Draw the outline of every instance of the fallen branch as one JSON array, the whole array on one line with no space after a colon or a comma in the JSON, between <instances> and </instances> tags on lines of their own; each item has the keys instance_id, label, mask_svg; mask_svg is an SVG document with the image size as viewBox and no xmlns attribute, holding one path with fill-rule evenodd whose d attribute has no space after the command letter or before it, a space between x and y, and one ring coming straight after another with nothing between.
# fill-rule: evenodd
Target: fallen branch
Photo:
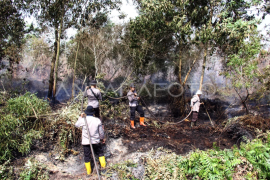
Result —
<instances>
[{"instance_id":1,"label":"fallen branch","mask_svg":"<svg viewBox=\"0 0 270 180\"><path fill-rule=\"evenodd\" d=\"M38 115L38 117L42 117L51 116L55 116L61 114L59 113L52 113L50 114L44 114ZM37 116L27 116L28 118L32 117L36 117L37 119Z\"/></svg>"},{"instance_id":2,"label":"fallen branch","mask_svg":"<svg viewBox=\"0 0 270 180\"><path fill-rule=\"evenodd\" d=\"M31 107L35 115L36 119L38 119L37 114L33 107L32 103L29 101Z\"/></svg>"}]
</instances>

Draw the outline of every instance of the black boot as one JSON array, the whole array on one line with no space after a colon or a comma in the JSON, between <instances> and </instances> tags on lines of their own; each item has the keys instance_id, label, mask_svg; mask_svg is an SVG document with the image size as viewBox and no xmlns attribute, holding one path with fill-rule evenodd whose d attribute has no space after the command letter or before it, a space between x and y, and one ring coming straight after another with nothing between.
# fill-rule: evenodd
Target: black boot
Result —
<instances>
[{"instance_id":1,"label":"black boot","mask_svg":"<svg viewBox=\"0 0 270 180\"><path fill-rule=\"evenodd\" d=\"M198 126L196 125L197 121L196 120L194 123L194 126Z\"/></svg>"}]
</instances>

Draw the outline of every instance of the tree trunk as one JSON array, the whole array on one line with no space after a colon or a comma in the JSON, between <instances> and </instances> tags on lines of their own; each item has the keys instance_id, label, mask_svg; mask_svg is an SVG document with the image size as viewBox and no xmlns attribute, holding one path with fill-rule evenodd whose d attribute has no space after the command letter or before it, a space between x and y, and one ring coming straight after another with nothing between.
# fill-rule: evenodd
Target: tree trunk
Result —
<instances>
[{"instance_id":1,"label":"tree trunk","mask_svg":"<svg viewBox=\"0 0 270 180\"><path fill-rule=\"evenodd\" d=\"M63 22L63 15L62 15L60 23L60 27L58 31L58 35L57 46L57 52L55 65L54 76L53 92L53 99L55 99L56 91L57 78L58 68L59 61L60 49L60 39L62 30Z\"/></svg>"},{"instance_id":2,"label":"tree trunk","mask_svg":"<svg viewBox=\"0 0 270 180\"><path fill-rule=\"evenodd\" d=\"M181 76L182 70L181 66L182 68L182 60L181 49L179 52L179 58L180 56L179 61L179 81L181 85L182 83L182 77Z\"/></svg>"},{"instance_id":3,"label":"tree trunk","mask_svg":"<svg viewBox=\"0 0 270 180\"><path fill-rule=\"evenodd\" d=\"M83 89L85 82L87 79L87 75L85 75L85 77L82 83L82 85L81 89Z\"/></svg>"},{"instance_id":4,"label":"tree trunk","mask_svg":"<svg viewBox=\"0 0 270 180\"><path fill-rule=\"evenodd\" d=\"M71 96L72 100L74 96L74 87L75 81L76 71L76 67L77 57L79 48L79 44L78 42L77 49L75 58L74 67L73 79L72 88L72 98Z\"/></svg>"},{"instance_id":5,"label":"tree trunk","mask_svg":"<svg viewBox=\"0 0 270 180\"><path fill-rule=\"evenodd\" d=\"M195 63L196 63L197 59L196 57L192 64L189 70L186 75L183 83L182 82L183 87L184 87L186 83L190 73L193 68Z\"/></svg>"},{"instance_id":6,"label":"tree trunk","mask_svg":"<svg viewBox=\"0 0 270 180\"><path fill-rule=\"evenodd\" d=\"M246 87L247 94L245 99L242 98L240 94L234 86L235 93L236 92L239 97L241 101L241 102L246 110L246 114L249 114L249 110L247 104L246 103L248 99L250 94L249 93L248 89Z\"/></svg>"},{"instance_id":7,"label":"tree trunk","mask_svg":"<svg viewBox=\"0 0 270 180\"><path fill-rule=\"evenodd\" d=\"M96 49L94 46L93 51L94 49L93 53L94 51L95 65L95 76L94 78L95 80L98 72L98 66L97 62L98 64L97 59L96 53Z\"/></svg>"},{"instance_id":8,"label":"tree trunk","mask_svg":"<svg viewBox=\"0 0 270 180\"><path fill-rule=\"evenodd\" d=\"M55 29L55 36L54 49L54 53L51 63L51 67L49 79L49 87L48 94L48 98L51 98L52 96L53 85L54 79L54 71L56 58L57 50L57 43L58 35L58 31L59 30Z\"/></svg>"},{"instance_id":9,"label":"tree trunk","mask_svg":"<svg viewBox=\"0 0 270 180\"><path fill-rule=\"evenodd\" d=\"M202 90L202 88L204 76L206 64L207 54L208 47L206 43L204 51L204 58L202 68L202 72L200 81L200 85L199 90Z\"/></svg>"}]
</instances>

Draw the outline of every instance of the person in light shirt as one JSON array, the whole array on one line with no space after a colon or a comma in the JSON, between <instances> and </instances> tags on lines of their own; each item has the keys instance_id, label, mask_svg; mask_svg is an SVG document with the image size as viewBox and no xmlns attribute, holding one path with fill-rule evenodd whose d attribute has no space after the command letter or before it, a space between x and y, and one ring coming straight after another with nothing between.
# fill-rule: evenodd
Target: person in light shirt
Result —
<instances>
[{"instance_id":1,"label":"person in light shirt","mask_svg":"<svg viewBox=\"0 0 270 180\"><path fill-rule=\"evenodd\" d=\"M135 129L134 123L135 117L135 112L137 111L140 115L140 126L147 126L144 123L144 112L142 106L140 106L138 102L140 98L140 97L137 96L137 93L135 89L134 85L130 85L130 90L127 94L127 96L129 100L130 112L130 116L131 128Z\"/></svg>"},{"instance_id":2,"label":"person in light shirt","mask_svg":"<svg viewBox=\"0 0 270 180\"><path fill-rule=\"evenodd\" d=\"M196 123L198 119L198 115L200 107L201 104L204 104L202 103L200 103L200 96L202 95L202 91L200 90L199 89L193 97L192 97L191 101L191 105L190 105L192 110L192 114L191 127L196 126Z\"/></svg>"},{"instance_id":3,"label":"person in light shirt","mask_svg":"<svg viewBox=\"0 0 270 180\"><path fill-rule=\"evenodd\" d=\"M95 117L96 117L100 118L99 101L99 100L103 100L102 99L101 93L99 89L97 89L96 84L97 86L97 82L96 80L92 80L90 83L90 87L87 86L86 89L87 89L84 93L84 97L87 97L88 99L88 106L92 106L94 109L95 114L94 112Z\"/></svg>"},{"instance_id":4,"label":"person in light shirt","mask_svg":"<svg viewBox=\"0 0 270 180\"><path fill-rule=\"evenodd\" d=\"M92 174L91 173L91 161L93 161L91 153L90 143L88 134L87 129L85 123L85 119L83 118L86 118L87 124L90 132L91 142L93 149L95 154L98 155L101 167L104 168L106 167L106 163L104 153L101 145L105 143L104 135L104 131L102 125L102 124L99 118L93 116L94 112L94 108L92 106L88 106L84 113L82 113L75 125L76 128L82 127L82 143L84 151L84 157L85 165L87 172L88 175Z\"/></svg>"}]
</instances>

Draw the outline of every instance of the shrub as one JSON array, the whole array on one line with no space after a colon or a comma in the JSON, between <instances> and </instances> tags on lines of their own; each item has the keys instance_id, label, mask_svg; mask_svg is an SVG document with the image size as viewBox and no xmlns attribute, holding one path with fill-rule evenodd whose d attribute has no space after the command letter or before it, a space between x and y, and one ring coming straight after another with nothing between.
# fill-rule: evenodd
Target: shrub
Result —
<instances>
[{"instance_id":1,"label":"shrub","mask_svg":"<svg viewBox=\"0 0 270 180\"><path fill-rule=\"evenodd\" d=\"M23 170L21 171L19 180L33 180L37 179L48 180L49 178L49 174L45 166L42 164L32 159L28 159L28 160Z\"/></svg>"},{"instance_id":2,"label":"shrub","mask_svg":"<svg viewBox=\"0 0 270 180\"><path fill-rule=\"evenodd\" d=\"M240 148L234 147L231 149L220 150L216 147L206 151L197 150L188 154L187 156L180 156L173 153L167 153L157 157L157 154L160 154L160 151L156 151L149 154L147 158L145 175L144 179L215 179L270 179L270 133L268 132L264 137L264 141L258 138L245 144L241 144Z\"/></svg>"},{"instance_id":3,"label":"shrub","mask_svg":"<svg viewBox=\"0 0 270 180\"><path fill-rule=\"evenodd\" d=\"M14 98L9 99L6 106L2 109L0 113L2 114L0 118L0 137L1 141L0 148L0 161L6 160L13 157L14 151L21 152L19 153L25 154L29 152L33 139L37 139L42 137L42 124L40 124L41 121L37 118L40 113L46 113L50 110L49 106L47 102L40 99L34 94L28 92L21 96Z\"/></svg>"}]
</instances>

